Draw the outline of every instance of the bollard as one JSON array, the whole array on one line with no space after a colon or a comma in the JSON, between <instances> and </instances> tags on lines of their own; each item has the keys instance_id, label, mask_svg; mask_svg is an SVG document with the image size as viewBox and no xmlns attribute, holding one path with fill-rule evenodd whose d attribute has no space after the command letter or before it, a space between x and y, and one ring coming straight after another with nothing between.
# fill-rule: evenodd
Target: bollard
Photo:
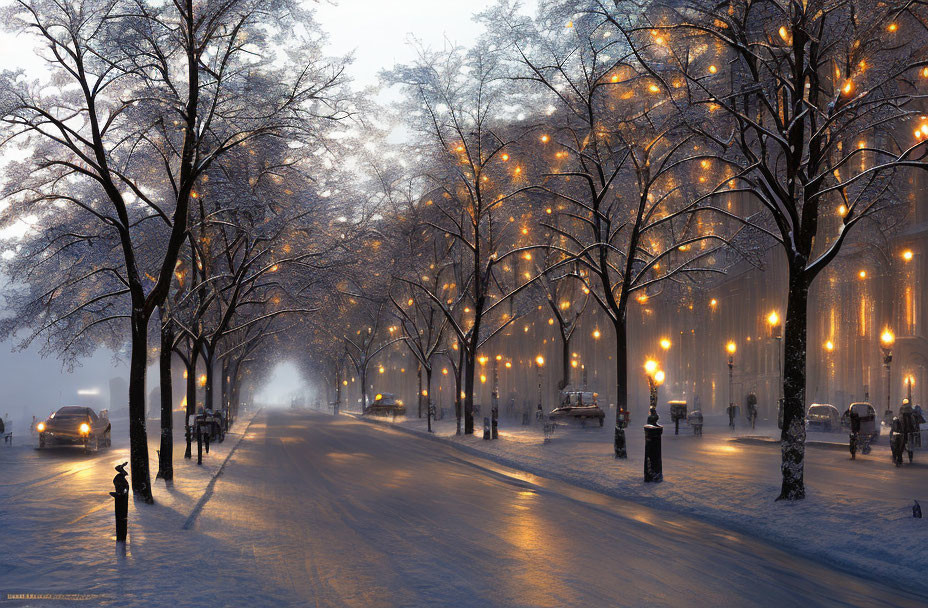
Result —
<instances>
[{"instance_id":1,"label":"bollard","mask_svg":"<svg viewBox=\"0 0 928 608\"><path fill-rule=\"evenodd\" d=\"M491 440L490 421L488 417L484 417L484 421L483 438L485 440Z\"/></svg>"},{"instance_id":2,"label":"bollard","mask_svg":"<svg viewBox=\"0 0 928 608\"><path fill-rule=\"evenodd\" d=\"M113 479L115 490L109 494L115 498L115 514L116 536L117 542L125 542L127 534L128 502L129 488L129 482L126 480L127 474L124 467L128 465L128 461L115 467L117 474Z\"/></svg>"},{"instance_id":3,"label":"bollard","mask_svg":"<svg viewBox=\"0 0 928 608\"><path fill-rule=\"evenodd\" d=\"M661 447L661 436L663 429L660 425L655 425L649 424L644 426L645 440L644 481L647 482L659 482L663 481L662 472Z\"/></svg>"},{"instance_id":4,"label":"bollard","mask_svg":"<svg viewBox=\"0 0 928 608\"><path fill-rule=\"evenodd\" d=\"M209 454L210 448L211 433L212 429L211 430L211 424L206 426L206 433L204 434L205 452L207 454Z\"/></svg>"},{"instance_id":5,"label":"bollard","mask_svg":"<svg viewBox=\"0 0 928 608\"><path fill-rule=\"evenodd\" d=\"M491 411L491 439L498 439L498 407L494 406Z\"/></svg>"},{"instance_id":6,"label":"bollard","mask_svg":"<svg viewBox=\"0 0 928 608\"><path fill-rule=\"evenodd\" d=\"M615 427L614 440L614 458L627 458L625 430L617 424Z\"/></svg>"}]
</instances>

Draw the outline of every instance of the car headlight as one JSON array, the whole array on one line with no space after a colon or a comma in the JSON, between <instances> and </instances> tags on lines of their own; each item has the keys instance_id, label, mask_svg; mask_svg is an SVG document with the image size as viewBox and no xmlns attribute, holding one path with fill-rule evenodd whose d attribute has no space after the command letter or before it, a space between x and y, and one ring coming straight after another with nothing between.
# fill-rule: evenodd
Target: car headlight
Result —
<instances>
[{"instance_id":1,"label":"car headlight","mask_svg":"<svg viewBox=\"0 0 928 608\"><path fill-rule=\"evenodd\" d=\"M90 426L86 423L82 423L79 427L79 432L82 434L89 434L90 430Z\"/></svg>"},{"instance_id":2,"label":"car headlight","mask_svg":"<svg viewBox=\"0 0 928 608\"><path fill-rule=\"evenodd\" d=\"M39 422L36 428L37 428L38 432L44 432L46 428L46 426L44 422Z\"/></svg>"}]
</instances>

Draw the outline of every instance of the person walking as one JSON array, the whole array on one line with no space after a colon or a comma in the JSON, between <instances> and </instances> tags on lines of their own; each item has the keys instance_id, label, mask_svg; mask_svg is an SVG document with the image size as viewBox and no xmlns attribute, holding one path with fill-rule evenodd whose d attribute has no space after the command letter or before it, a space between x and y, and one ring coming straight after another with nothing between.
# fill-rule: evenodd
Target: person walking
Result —
<instances>
[{"instance_id":1,"label":"person walking","mask_svg":"<svg viewBox=\"0 0 928 608\"><path fill-rule=\"evenodd\" d=\"M894 417L891 424L890 441L893 463L898 467L902 467L902 455L904 447L903 423L899 417Z\"/></svg>"},{"instance_id":2,"label":"person walking","mask_svg":"<svg viewBox=\"0 0 928 608\"><path fill-rule=\"evenodd\" d=\"M757 409L757 402L758 402L756 394L752 390L746 397L745 404L746 402L746 415L753 431L755 427L758 412Z\"/></svg>"},{"instance_id":3,"label":"person walking","mask_svg":"<svg viewBox=\"0 0 928 608\"><path fill-rule=\"evenodd\" d=\"M727 409L727 413L729 418L729 426L733 431L735 428L735 408L734 404L730 404Z\"/></svg>"},{"instance_id":4,"label":"person walking","mask_svg":"<svg viewBox=\"0 0 928 608\"><path fill-rule=\"evenodd\" d=\"M859 442L861 424L860 421L860 417L858 413L852 409L849 413L850 431L850 444L849 446L851 455L851 459L856 459L856 453Z\"/></svg>"}]
</instances>

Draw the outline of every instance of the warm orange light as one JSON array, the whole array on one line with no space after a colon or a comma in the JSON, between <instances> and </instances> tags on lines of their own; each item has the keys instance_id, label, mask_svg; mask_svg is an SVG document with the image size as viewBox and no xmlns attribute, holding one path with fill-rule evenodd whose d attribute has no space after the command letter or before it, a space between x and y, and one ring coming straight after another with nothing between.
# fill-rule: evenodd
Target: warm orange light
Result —
<instances>
[{"instance_id":1,"label":"warm orange light","mask_svg":"<svg viewBox=\"0 0 928 608\"><path fill-rule=\"evenodd\" d=\"M833 352L835 346L833 342L833 341L829 340L825 342L824 346L826 351L829 352Z\"/></svg>"},{"instance_id":2,"label":"warm orange light","mask_svg":"<svg viewBox=\"0 0 928 608\"><path fill-rule=\"evenodd\" d=\"M897 31L899 26L895 23L891 23L887 28L889 32L893 33Z\"/></svg>"},{"instance_id":3,"label":"warm orange light","mask_svg":"<svg viewBox=\"0 0 928 608\"><path fill-rule=\"evenodd\" d=\"M910 250L904 250L902 254L902 258L906 261L910 261L913 259L914 255L912 251Z\"/></svg>"},{"instance_id":4,"label":"warm orange light","mask_svg":"<svg viewBox=\"0 0 928 608\"><path fill-rule=\"evenodd\" d=\"M847 80L843 86L842 88L842 92L846 95L850 95L853 91L854 90L854 86L853 81L849 80Z\"/></svg>"},{"instance_id":5,"label":"warm orange light","mask_svg":"<svg viewBox=\"0 0 928 608\"><path fill-rule=\"evenodd\" d=\"M844 217L848 214L848 209L846 205L843 204L839 206L838 211L839 216Z\"/></svg>"},{"instance_id":6,"label":"warm orange light","mask_svg":"<svg viewBox=\"0 0 928 608\"><path fill-rule=\"evenodd\" d=\"M660 370L658 370L654 375L654 380L656 384L662 384L665 379L665 375L664 371Z\"/></svg>"},{"instance_id":7,"label":"warm orange light","mask_svg":"<svg viewBox=\"0 0 928 608\"><path fill-rule=\"evenodd\" d=\"M90 434L89 433L91 429L89 424L85 423L81 423L79 427L79 432L84 435Z\"/></svg>"},{"instance_id":8,"label":"warm orange light","mask_svg":"<svg viewBox=\"0 0 928 608\"><path fill-rule=\"evenodd\" d=\"M710 307L713 308L717 307L718 303L717 299L713 298L712 298L709 303Z\"/></svg>"},{"instance_id":9,"label":"warm orange light","mask_svg":"<svg viewBox=\"0 0 928 608\"><path fill-rule=\"evenodd\" d=\"M660 345L663 350L668 350L671 346L671 342L669 339L665 338L660 340Z\"/></svg>"},{"instance_id":10,"label":"warm orange light","mask_svg":"<svg viewBox=\"0 0 928 608\"><path fill-rule=\"evenodd\" d=\"M507 369L512 367L512 365L510 361L507 361L505 364L505 366Z\"/></svg>"},{"instance_id":11,"label":"warm orange light","mask_svg":"<svg viewBox=\"0 0 928 608\"><path fill-rule=\"evenodd\" d=\"M726 351L730 354L732 355L736 352L737 348L736 343L733 341L729 341L726 345Z\"/></svg>"},{"instance_id":12,"label":"warm orange light","mask_svg":"<svg viewBox=\"0 0 928 608\"><path fill-rule=\"evenodd\" d=\"M645 372L649 375L653 375L658 367L658 363L652 359L647 359L644 365Z\"/></svg>"},{"instance_id":13,"label":"warm orange light","mask_svg":"<svg viewBox=\"0 0 928 608\"><path fill-rule=\"evenodd\" d=\"M507 153L503 153L501 156L501 160L505 162L506 161L508 161L510 157Z\"/></svg>"},{"instance_id":14,"label":"warm orange light","mask_svg":"<svg viewBox=\"0 0 928 608\"><path fill-rule=\"evenodd\" d=\"M536 365L540 367L544 365L545 361L543 356L540 355L535 358L535 361Z\"/></svg>"},{"instance_id":15,"label":"warm orange light","mask_svg":"<svg viewBox=\"0 0 928 608\"><path fill-rule=\"evenodd\" d=\"M205 386L207 382L207 376L203 373L199 378L199 385L201 386Z\"/></svg>"},{"instance_id":16,"label":"warm orange light","mask_svg":"<svg viewBox=\"0 0 928 608\"><path fill-rule=\"evenodd\" d=\"M716 74L718 70L716 66L714 65L710 65L708 69L708 71L712 74Z\"/></svg>"},{"instance_id":17,"label":"warm orange light","mask_svg":"<svg viewBox=\"0 0 928 608\"><path fill-rule=\"evenodd\" d=\"M592 335L594 339L598 339L601 337L601 333L599 329L595 329L592 333Z\"/></svg>"},{"instance_id":18,"label":"warm orange light","mask_svg":"<svg viewBox=\"0 0 928 608\"><path fill-rule=\"evenodd\" d=\"M776 311L771 311L767 318L768 324L775 327L779 324L779 317Z\"/></svg>"},{"instance_id":19,"label":"warm orange light","mask_svg":"<svg viewBox=\"0 0 928 608\"><path fill-rule=\"evenodd\" d=\"M449 374L448 373L448 369L447 368L443 368L442 370L442 374L445 375Z\"/></svg>"},{"instance_id":20,"label":"warm orange light","mask_svg":"<svg viewBox=\"0 0 928 608\"><path fill-rule=\"evenodd\" d=\"M861 279L865 279L867 278L867 274L866 270L860 270L858 274L858 277Z\"/></svg>"},{"instance_id":21,"label":"warm orange light","mask_svg":"<svg viewBox=\"0 0 928 608\"><path fill-rule=\"evenodd\" d=\"M660 87L655 84L651 84L650 86L649 84L648 90L652 93L656 93L660 92Z\"/></svg>"},{"instance_id":22,"label":"warm orange light","mask_svg":"<svg viewBox=\"0 0 928 608\"><path fill-rule=\"evenodd\" d=\"M894 334L891 330L887 328L882 333L880 337L881 342L884 347L890 347L894 344L895 338Z\"/></svg>"},{"instance_id":23,"label":"warm orange light","mask_svg":"<svg viewBox=\"0 0 928 608\"><path fill-rule=\"evenodd\" d=\"M547 143L550 141L550 137L546 134L545 134L540 137L540 141L543 143Z\"/></svg>"}]
</instances>

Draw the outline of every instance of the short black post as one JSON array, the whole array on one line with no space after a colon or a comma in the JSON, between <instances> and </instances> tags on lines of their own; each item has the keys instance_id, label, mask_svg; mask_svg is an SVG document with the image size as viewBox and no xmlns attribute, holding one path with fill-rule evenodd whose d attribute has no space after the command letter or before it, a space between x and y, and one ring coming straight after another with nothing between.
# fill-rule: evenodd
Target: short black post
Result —
<instances>
[{"instance_id":1,"label":"short black post","mask_svg":"<svg viewBox=\"0 0 928 608\"><path fill-rule=\"evenodd\" d=\"M498 406L494 406L491 410L491 439L498 439Z\"/></svg>"},{"instance_id":2,"label":"short black post","mask_svg":"<svg viewBox=\"0 0 928 608\"><path fill-rule=\"evenodd\" d=\"M644 481L647 482L659 482L663 481L662 472L661 447L661 437L663 429L660 425L649 424L644 426L645 440Z\"/></svg>"},{"instance_id":3,"label":"short black post","mask_svg":"<svg viewBox=\"0 0 928 608\"><path fill-rule=\"evenodd\" d=\"M126 478L127 474L124 467L128 465L128 461L115 467L117 474L113 480L115 491L109 494L115 498L115 514L116 536L117 542L125 542L127 535L128 503L129 489L129 484Z\"/></svg>"},{"instance_id":4,"label":"short black post","mask_svg":"<svg viewBox=\"0 0 928 608\"><path fill-rule=\"evenodd\" d=\"M679 435L679 422L680 418L675 416L674 420L675 426L675 435Z\"/></svg>"},{"instance_id":5,"label":"short black post","mask_svg":"<svg viewBox=\"0 0 928 608\"><path fill-rule=\"evenodd\" d=\"M484 421L483 438L485 440L490 440L491 438L490 421L489 417L484 417Z\"/></svg>"},{"instance_id":6,"label":"short black post","mask_svg":"<svg viewBox=\"0 0 928 608\"><path fill-rule=\"evenodd\" d=\"M627 458L625 430L617 424L614 433L614 452L615 458Z\"/></svg>"},{"instance_id":7,"label":"short black post","mask_svg":"<svg viewBox=\"0 0 928 608\"><path fill-rule=\"evenodd\" d=\"M211 436L213 429L213 423L211 422L206 425L206 431L204 435L205 451L206 454L209 454L210 448L210 444Z\"/></svg>"},{"instance_id":8,"label":"short black post","mask_svg":"<svg viewBox=\"0 0 928 608\"><path fill-rule=\"evenodd\" d=\"M195 427L195 431L197 438L197 464L202 465L203 448L202 441L202 428L198 423Z\"/></svg>"}]
</instances>

